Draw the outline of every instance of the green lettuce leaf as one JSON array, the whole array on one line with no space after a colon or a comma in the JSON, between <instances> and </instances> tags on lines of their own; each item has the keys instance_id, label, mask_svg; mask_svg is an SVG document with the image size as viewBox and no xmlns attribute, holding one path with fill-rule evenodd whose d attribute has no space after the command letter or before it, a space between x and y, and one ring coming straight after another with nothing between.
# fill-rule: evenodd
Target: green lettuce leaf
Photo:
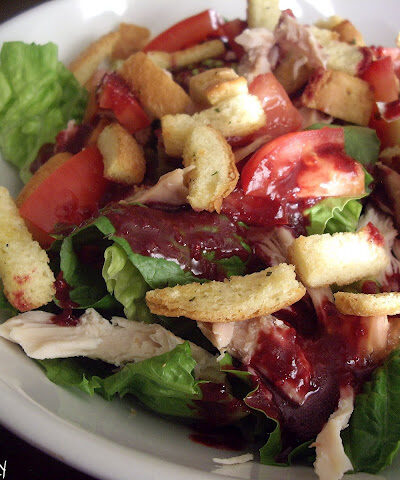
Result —
<instances>
[{"instance_id":1,"label":"green lettuce leaf","mask_svg":"<svg viewBox=\"0 0 400 480\"><path fill-rule=\"evenodd\" d=\"M309 209L305 210L304 214L308 215L309 223L306 228L308 235L328 233L345 232L354 232L357 228L358 223L362 208L362 204L357 200L361 197L329 197L319 202Z\"/></svg>"},{"instance_id":2,"label":"green lettuce leaf","mask_svg":"<svg viewBox=\"0 0 400 480\"><path fill-rule=\"evenodd\" d=\"M169 352L149 359L134 363L128 363L116 373L110 373L115 367L103 363L81 358L42 360L38 361L51 381L62 386L78 388L92 395L98 393L108 400L129 395L136 397L145 406L161 414L185 418L206 419L208 409L214 409L207 398L202 404L203 395L201 386L212 382L197 381L194 377L193 372L196 362L193 358L189 342L185 342ZM225 393L221 398L215 400L217 412L223 413L220 418L229 423L247 416L248 412L230 393Z\"/></svg>"},{"instance_id":3,"label":"green lettuce leaf","mask_svg":"<svg viewBox=\"0 0 400 480\"><path fill-rule=\"evenodd\" d=\"M113 295L124 307L125 316L129 319L138 319L151 322L153 318L149 311L145 302L145 294L149 287L138 269L132 264L124 250L118 244L114 244L105 250L105 260L102 272L109 293Z\"/></svg>"},{"instance_id":4,"label":"green lettuce leaf","mask_svg":"<svg viewBox=\"0 0 400 480\"><path fill-rule=\"evenodd\" d=\"M66 126L68 121L73 119L79 122L83 117L87 99L87 91L81 87L71 72L57 59L58 51L57 46L51 43L45 45L27 44L20 42L5 42L0 53L0 146L4 159L16 166L19 170L21 178L26 182L31 176L29 168L42 145L54 141L56 134Z\"/></svg>"},{"instance_id":5,"label":"green lettuce leaf","mask_svg":"<svg viewBox=\"0 0 400 480\"><path fill-rule=\"evenodd\" d=\"M349 426L342 434L345 451L352 463L355 472L360 471L371 473L377 473L391 464L400 447L400 349L392 352L383 365L374 371L371 381L365 383L361 393L356 396L354 411L350 419Z\"/></svg>"}]
</instances>

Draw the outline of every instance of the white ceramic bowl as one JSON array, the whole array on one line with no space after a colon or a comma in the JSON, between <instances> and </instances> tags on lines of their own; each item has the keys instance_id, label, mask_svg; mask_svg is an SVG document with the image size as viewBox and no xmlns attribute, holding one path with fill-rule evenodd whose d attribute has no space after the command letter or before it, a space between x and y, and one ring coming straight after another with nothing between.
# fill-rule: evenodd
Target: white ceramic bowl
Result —
<instances>
[{"instance_id":1,"label":"white ceramic bowl","mask_svg":"<svg viewBox=\"0 0 400 480\"><path fill-rule=\"evenodd\" d=\"M90 397L82 393L61 388L50 382L35 363L28 359L16 345L0 340L0 421L26 440L57 458L101 479L180 480L221 479L223 475L238 479L301 480L314 477L311 469L267 467L253 462L236 466L218 466L212 461L212 457L228 457L236 454L210 448L191 442L187 428L137 408L134 416L126 403L116 401L109 403L97 397ZM67 62L92 40L112 29L122 20L148 26L155 34L176 21L211 6L228 18L245 17L245 0L57 0L31 10L0 26L0 42L11 40L42 43L53 41L59 45L60 58ZM396 0L284 0L280 8L292 8L296 16L311 22L321 17L335 14L352 19L364 34L368 43L392 45L399 29L400 3ZM14 169L0 160L0 184L5 185L15 194L21 186ZM395 465L381 476L353 475L351 479L400 478L400 463L397 459Z\"/></svg>"}]
</instances>

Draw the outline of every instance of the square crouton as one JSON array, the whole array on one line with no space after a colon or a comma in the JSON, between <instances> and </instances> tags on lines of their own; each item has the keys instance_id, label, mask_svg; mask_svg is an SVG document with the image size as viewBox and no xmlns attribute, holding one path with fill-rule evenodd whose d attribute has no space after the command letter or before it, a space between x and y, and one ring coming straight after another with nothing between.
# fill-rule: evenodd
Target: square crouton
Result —
<instances>
[{"instance_id":1,"label":"square crouton","mask_svg":"<svg viewBox=\"0 0 400 480\"><path fill-rule=\"evenodd\" d=\"M211 108L206 109L191 116L183 114L174 116L170 115L163 117L161 123L164 143L166 151L168 155L178 157L182 155L184 143L186 139L191 132L195 125L210 125L221 133L224 137L235 136L244 136L255 132L265 124L266 120L265 114L261 104L257 97L250 95L245 95L241 94L227 99L220 102Z\"/></svg>"},{"instance_id":2,"label":"square crouton","mask_svg":"<svg viewBox=\"0 0 400 480\"><path fill-rule=\"evenodd\" d=\"M189 94L193 101L201 105L212 106L228 98L238 95L248 93L248 87L247 80L243 77L239 77L237 73L231 68L215 68L203 72L197 75L192 76L189 83Z\"/></svg>"},{"instance_id":3,"label":"square crouton","mask_svg":"<svg viewBox=\"0 0 400 480\"><path fill-rule=\"evenodd\" d=\"M281 83L285 90L289 95L296 92L306 84L313 71L308 64L305 58L301 59L296 51L289 51L282 59L273 73L279 82Z\"/></svg>"},{"instance_id":4,"label":"square crouton","mask_svg":"<svg viewBox=\"0 0 400 480\"><path fill-rule=\"evenodd\" d=\"M167 52L153 51L147 53L148 57L157 65L161 68L172 70L181 68L212 58L217 58L225 53L225 46L221 40L216 39L205 42L201 44L178 51L170 53Z\"/></svg>"},{"instance_id":5,"label":"square crouton","mask_svg":"<svg viewBox=\"0 0 400 480\"><path fill-rule=\"evenodd\" d=\"M396 315L400 314L400 292L391 292L375 294L352 293L344 292L338 292L334 294L336 308L343 314L370 317L368 316Z\"/></svg>"},{"instance_id":6,"label":"square crouton","mask_svg":"<svg viewBox=\"0 0 400 480\"><path fill-rule=\"evenodd\" d=\"M86 84L95 72L100 64L102 62L108 58L110 58L114 48L120 37L120 33L118 32L111 32L101 37L86 48L75 60L70 63L69 68L70 70L75 76L81 85Z\"/></svg>"},{"instance_id":7,"label":"square crouton","mask_svg":"<svg viewBox=\"0 0 400 480\"><path fill-rule=\"evenodd\" d=\"M185 112L190 103L190 98L180 86L161 68L154 64L144 52L139 52L130 56L124 63L120 72L123 77L139 99L142 105L152 117L160 118L168 114L173 114Z\"/></svg>"},{"instance_id":8,"label":"square crouton","mask_svg":"<svg viewBox=\"0 0 400 480\"><path fill-rule=\"evenodd\" d=\"M239 177L239 174L235 163L235 159L230 146L219 132L211 127L203 125L195 126L185 143L183 153L183 162L185 167L194 166L195 168L189 172L187 176L189 193L188 200L193 209L199 211L204 210L220 212L222 200L232 192L236 185Z\"/></svg>"},{"instance_id":9,"label":"square crouton","mask_svg":"<svg viewBox=\"0 0 400 480\"><path fill-rule=\"evenodd\" d=\"M143 49L143 47L147 44L151 34L148 28L139 26L134 24L121 23L118 30L119 34L119 38L114 46L112 53L112 57L118 59L127 59L131 55L136 52Z\"/></svg>"},{"instance_id":10,"label":"square crouton","mask_svg":"<svg viewBox=\"0 0 400 480\"><path fill-rule=\"evenodd\" d=\"M302 96L302 101L304 105L310 108L314 108L332 116L351 123L364 126L368 125L369 120L374 106L374 94L370 85L362 79L355 77L343 72L331 70L319 70L311 78Z\"/></svg>"},{"instance_id":11,"label":"square crouton","mask_svg":"<svg viewBox=\"0 0 400 480\"><path fill-rule=\"evenodd\" d=\"M387 266L389 259L384 247L374 237L368 225L357 233L344 233L313 235L307 237L301 236L294 240L288 251L291 262L295 264L297 273L304 284L309 287L318 287L332 284L345 285L361 279L379 274Z\"/></svg>"},{"instance_id":12,"label":"square crouton","mask_svg":"<svg viewBox=\"0 0 400 480\"><path fill-rule=\"evenodd\" d=\"M294 303L304 296L306 290L296 279L293 265L281 264L262 271L241 277L234 276L223 282L212 281L204 284L194 283L181 286L171 287L149 291L146 295L146 301L152 313L174 317L185 316L194 320L206 322L232 322L245 320L262 315L267 315Z\"/></svg>"},{"instance_id":13,"label":"square crouton","mask_svg":"<svg viewBox=\"0 0 400 480\"><path fill-rule=\"evenodd\" d=\"M54 282L55 278L49 266L49 259L46 253L32 237L18 211L17 207L6 188L0 186L0 276L3 283L5 295L11 304L20 311L26 311L40 307L50 302L55 294Z\"/></svg>"},{"instance_id":14,"label":"square crouton","mask_svg":"<svg viewBox=\"0 0 400 480\"><path fill-rule=\"evenodd\" d=\"M281 12L279 8L279 0L248 0L247 5L247 20L249 28L254 28L261 27L273 31L278 23Z\"/></svg>"},{"instance_id":15,"label":"square crouton","mask_svg":"<svg viewBox=\"0 0 400 480\"><path fill-rule=\"evenodd\" d=\"M99 149L103 156L104 168L104 177L112 181L129 185L137 184L142 182L145 174L146 167L146 163L142 148L133 137L118 123L114 123L105 127L99 135L97 143Z\"/></svg>"},{"instance_id":16,"label":"square crouton","mask_svg":"<svg viewBox=\"0 0 400 480\"><path fill-rule=\"evenodd\" d=\"M332 31L337 32L339 36L339 40L347 43L351 45L361 46L365 46L365 42L361 33L349 20L344 20L332 27Z\"/></svg>"}]
</instances>

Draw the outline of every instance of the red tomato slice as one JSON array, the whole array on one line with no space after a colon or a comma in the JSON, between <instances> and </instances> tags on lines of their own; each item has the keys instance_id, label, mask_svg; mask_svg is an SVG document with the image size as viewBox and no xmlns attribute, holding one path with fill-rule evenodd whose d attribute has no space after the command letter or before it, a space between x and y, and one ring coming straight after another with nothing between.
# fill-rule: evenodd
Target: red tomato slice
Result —
<instances>
[{"instance_id":1,"label":"red tomato slice","mask_svg":"<svg viewBox=\"0 0 400 480\"><path fill-rule=\"evenodd\" d=\"M296 131L301 127L302 121L301 115L292 103L283 87L272 73L268 73L257 76L249 86L249 92L258 97L263 106L267 119L266 125L256 132L255 136L270 134L272 139L286 133Z\"/></svg>"},{"instance_id":2,"label":"red tomato slice","mask_svg":"<svg viewBox=\"0 0 400 480\"><path fill-rule=\"evenodd\" d=\"M132 93L129 87L123 79L114 73L104 75L98 94L98 103L100 108L112 110L118 121L132 134L141 129L145 128L150 125L151 121Z\"/></svg>"},{"instance_id":3,"label":"red tomato slice","mask_svg":"<svg viewBox=\"0 0 400 480\"><path fill-rule=\"evenodd\" d=\"M221 29L223 33L227 38L230 47L235 53L239 60L245 52L242 46L235 42L235 38L242 33L245 28L247 28L247 22L239 19L235 19L222 25Z\"/></svg>"},{"instance_id":4,"label":"red tomato slice","mask_svg":"<svg viewBox=\"0 0 400 480\"><path fill-rule=\"evenodd\" d=\"M242 169L241 179L243 190L248 195L278 199L294 200L300 198L307 198L333 196L355 196L364 193L364 172L361 165L345 153L344 146L344 131L340 128L324 128L320 130L313 130L286 134L268 143L254 154Z\"/></svg>"},{"instance_id":5,"label":"red tomato slice","mask_svg":"<svg viewBox=\"0 0 400 480\"><path fill-rule=\"evenodd\" d=\"M103 176L103 159L97 147L88 147L76 155L60 154L54 157L41 167L24 188L17 200L21 216L26 220L33 236L45 246L49 246L53 240L49 235L57 224L78 225L95 213L108 183ZM56 161L63 155L60 162Z\"/></svg>"},{"instance_id":6,"label":"red tomato slice","mask_svg":"<svg viewBox=\"0 0 400 480\"><path fill-rule=\"evenodd\" d=\"M392 60L394 65L394 69L397 76L400 78L400 48L392 47L370 47L370 49L375 57L378 59L380 59L384 57L390 57Z\"/></svg>"},{"instance_id":7,"label":"red tomato slice","mask_svg":"<svg viewBox=\"0 0 400 480\"><path fill-rule=\"evenodd\" d=\"M391 102L396 100L399 95L399 83L394 70L394 65L392 59L388 56L375 61L370 64L366 71L362 74L361 78L369 83L373 88L376 102Z\"/></svg>"},{"instance_id":8,"label":"red tomato slice","mask_svg":"<svg viewBox=\"0 0 400 480\"><path fill-rule=\"evenodd\" d=\"M177 23L153 39L143 50L144 52L155 51L174 52L192 46L205 40L210 37L216 37L221 36L220 28L223 23L218 13L211 9L187 18L182 21Z\"/></svg>"}]
</instances>

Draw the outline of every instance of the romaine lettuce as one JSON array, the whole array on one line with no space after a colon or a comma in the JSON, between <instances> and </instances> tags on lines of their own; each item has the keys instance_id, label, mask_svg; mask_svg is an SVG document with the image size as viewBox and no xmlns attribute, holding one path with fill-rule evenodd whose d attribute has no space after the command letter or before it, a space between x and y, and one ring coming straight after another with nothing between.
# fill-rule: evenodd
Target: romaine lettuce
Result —
<instances>
[{"instance_id":1,"label":"romaine lettuce","mask_svg":"<svg viewBox=\"0 0 400 480\"><path fill-rule=\"evenodd\" d=\"M42 145L54 141L56 134L66 126L69 120L74 119L78 121L82 119L87 99L87 91L81 87L73 75L57 58L57 46L51 43L45 45L27 44L20 42L5 42L0 53L0 146L4 159L15 165L19 169L21 178L26 182L31 176L29 168Z\"/></svg>"}]
</instances>

